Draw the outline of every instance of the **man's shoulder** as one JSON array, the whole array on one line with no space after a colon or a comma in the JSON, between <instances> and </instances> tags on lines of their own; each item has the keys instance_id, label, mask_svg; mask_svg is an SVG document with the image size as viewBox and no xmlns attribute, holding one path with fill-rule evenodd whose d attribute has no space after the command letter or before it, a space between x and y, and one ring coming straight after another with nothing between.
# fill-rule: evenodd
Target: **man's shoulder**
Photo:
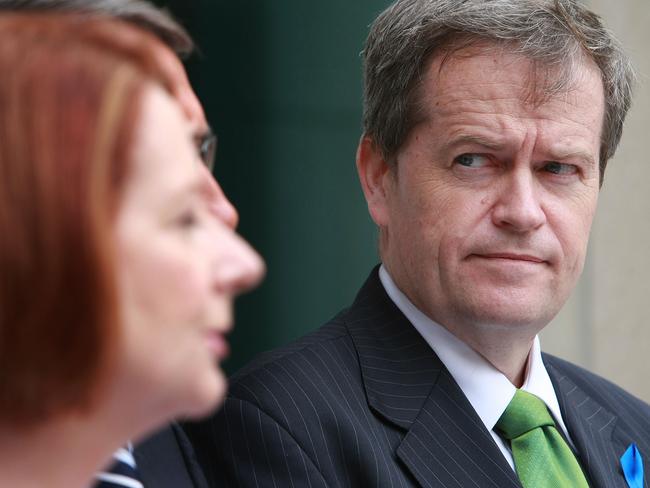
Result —
<instances>
[{"instance_id":1,"label":"man's shoulder","mask_svg":"<svg viewBox=\"0 0 650 488\"><path fill-rule=\"evenodd\" d=\"M281 398L295 396L296 392L290 390L317 390L322 394L327 394L333 383L345 376L350 374L350 370L358 370L355 350L345 320L347 309L343 311L319 328L281 347L260 354L230 378L229 399L237 399L260 405L270 399L272 404L277 404Z\"/></svg>"},{"instance_id":2,"label":"man's shoulder","mask_svg":"<svg viewBox=\"0 0 650 488\"><path fill-rule=\"evenodd\" d=\"M569 380L592 398L598 399L599 403L606 407L612 412L631 411L637 412L644 422L650 424L650 405L611 381L582 367L547 353L543 353L543 358L548 370L555 382L559 383Z\"/></svg>"}]
</instances>

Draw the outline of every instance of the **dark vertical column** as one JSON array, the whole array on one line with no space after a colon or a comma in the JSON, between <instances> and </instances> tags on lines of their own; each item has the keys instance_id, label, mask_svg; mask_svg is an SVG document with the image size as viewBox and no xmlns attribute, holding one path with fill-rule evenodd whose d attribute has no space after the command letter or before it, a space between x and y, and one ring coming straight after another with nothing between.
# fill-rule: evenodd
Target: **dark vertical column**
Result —
<instances>
[{"instance_id":1,"label":"dark vertical column","mask_svg":"<svg viewBox=\"0 0 650 488\"><path fill-rule=\"evenodd\" d=\"M354 167L356 145L361 132L361 61L359 56L369 23L388 2L384 0L309 2L302 0L239 0L235 3L217 0L163 1L184 23L198 42L200 53L188 62L190 77L220 138L216 177L241 214L240 232L265 256L269 273L262 287L237 301L236 327L231 339L233 354L226 366L231 373L258 352L279 345L321 324L353 299L355 291L377 260L375 229L368 215Z\"/></svg>"}]
</instances>

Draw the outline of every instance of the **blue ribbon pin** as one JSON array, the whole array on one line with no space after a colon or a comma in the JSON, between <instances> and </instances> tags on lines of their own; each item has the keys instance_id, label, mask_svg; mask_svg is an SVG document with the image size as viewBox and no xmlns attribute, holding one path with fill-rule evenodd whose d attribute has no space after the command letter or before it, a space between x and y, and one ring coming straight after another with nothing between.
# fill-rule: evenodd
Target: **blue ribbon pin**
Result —
<instances>
[{"instance_id":1,"label":"blue ribbon pin","mask_svg":"<svg viewBox=\"0 0 650 488\"><path fill-rule=\"evenodd\" d=\"M622 469L629 488L643 488L644 484L644 470L642 457L635 443L632 443L627 449L620 459Z\"/></svg>"}]
</instances>

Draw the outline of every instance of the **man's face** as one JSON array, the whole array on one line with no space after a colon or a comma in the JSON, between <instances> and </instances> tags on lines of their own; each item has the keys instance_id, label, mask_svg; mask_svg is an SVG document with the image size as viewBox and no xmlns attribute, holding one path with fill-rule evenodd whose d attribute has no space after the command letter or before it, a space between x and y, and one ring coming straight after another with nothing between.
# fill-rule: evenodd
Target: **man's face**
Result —
<instances>
[{"instance_id":1,"label":"man's face","mask_svg":"<svg viewBox=\"0 0 650 488\"><path fill-rule=\"evenodd\" d=\"M397 168L377 170L378 191L369 201L370 212L382 231L382 260L398 286L420 310L467 342L478 327L519 327L521 333L534 334L551 320L566 300L582 270L590 229L599 191L599 148L604 109L603 87L596 67L584 65L569 89L538 103L531 95L531 86L543 86L544 80L532 78L530 62L519 56L494 49L473 47L461 50L443 63L434 58L426 74L420 94L426 120L415 127L397 154Z\"/></svg>"}]
</instances>

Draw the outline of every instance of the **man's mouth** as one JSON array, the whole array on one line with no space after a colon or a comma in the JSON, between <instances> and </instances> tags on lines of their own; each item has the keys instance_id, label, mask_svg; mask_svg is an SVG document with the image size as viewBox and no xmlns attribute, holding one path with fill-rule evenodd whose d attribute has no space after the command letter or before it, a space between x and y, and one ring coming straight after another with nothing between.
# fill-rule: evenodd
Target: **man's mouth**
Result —
<instances>
[{"instance_id":1,"label":"man's mouth","mask_svg":"<svg viewBox=\"0 0 650 488\"><path fill-rule=\"evenodd\" d=\"M475 256L481 258L487 259L502 260L519 261L528 262L536 264L540 264L547 263L547 261L539 257L532 255L528 254L524 254L509 252L499 252L497 253L489 253L473 254L470 256Z\"/></svg>"}]
</instances>

